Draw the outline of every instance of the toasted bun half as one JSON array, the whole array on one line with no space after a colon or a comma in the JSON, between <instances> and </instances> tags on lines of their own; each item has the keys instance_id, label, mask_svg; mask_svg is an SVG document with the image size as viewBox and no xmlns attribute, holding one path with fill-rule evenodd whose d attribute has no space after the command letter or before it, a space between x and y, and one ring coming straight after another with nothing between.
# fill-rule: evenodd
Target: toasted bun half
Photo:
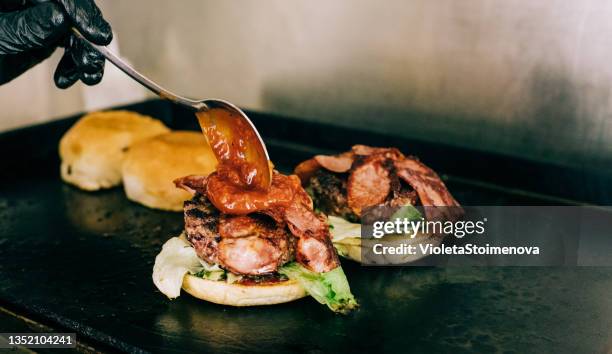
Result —
<instances>
[{"instance_id":1,"label":"toasted bun half","mask_svg":"<svg viewBox=\"0 0 612 354\"><path fill-rule=\"evenodd\" d=\"M91 191L113 187L121 183L121 167L126 153L133 143L170 131L161 121L129 111L107 111L88 114L81 118L61 139L59 149L61 160L61 176L64 181L85 190Z\"/></svg>"},{"instance_id":2,"label":"toasted bun half","mask_svg":"<svg viewBox=\"0 0 612 354\"><path fill-rule=\"evenodd\" d=\"M191 194L175 186L173 182L176 178L194 174L201 175L207 175L215 170L217 163L215 156L202 133L187 131L173 131L138 143L132 146L126 155L122 170L123 182L126 194L129 199L151 208L174 211L183 211L183 201L191 199Z\"/></svg>"},{"instance_id":3,"label":"toasted bun half","mask_svg":"<svg viewBox=\"0 0 612 354\"><path fill-rule=\"evenodd\" d=\"M289 280L277 283L258 285L250 285L230 284L224 281L216 281L208 280L187 274L184 276L182 287L186 292L199 299L223 305L238 306L250 306L271 305L289 302L299 299L306 296L305 290L299 283L294 280Z\"/></svg>"}]
</instances>

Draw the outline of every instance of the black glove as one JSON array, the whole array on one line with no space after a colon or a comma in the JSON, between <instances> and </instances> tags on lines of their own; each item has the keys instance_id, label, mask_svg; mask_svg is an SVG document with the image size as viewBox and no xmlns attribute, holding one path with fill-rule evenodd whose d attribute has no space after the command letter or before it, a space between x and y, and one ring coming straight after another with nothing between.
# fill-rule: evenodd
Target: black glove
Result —
<instances>
[{"instance_id":1,"label":"black glove","mask_svg":"<svg viewBox=\"0 0 612 354\"><path fill-rule=\"evenodd\" d=\"M104 58L86 43L72 34L70 28L75 27L91 42L101 45L108 45L112 40L111 26L105 21L99 9L92 0L0 0L0 85L8 82L50 56L59 45L65 48L65 53L58 65L54 77L56 86L60 88L68 88L80 79L86 84L93 85L101 81L104 68Z\"/></svg>"}]
</instances>

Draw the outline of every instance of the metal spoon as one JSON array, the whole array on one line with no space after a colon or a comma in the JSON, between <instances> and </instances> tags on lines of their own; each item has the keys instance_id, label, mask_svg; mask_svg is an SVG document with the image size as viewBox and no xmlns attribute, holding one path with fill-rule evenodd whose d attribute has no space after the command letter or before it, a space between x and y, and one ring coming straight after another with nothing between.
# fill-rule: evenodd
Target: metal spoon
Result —
<instances>
[{"instance_id":1,"label":"metal spoon","mask_svg":"<svg viewBox=\"0 0 612 354\"><path fill-rule=\"evenodd\" d=\"M79 31L73 28L72 30L76 36L86 42L100 53L113 64L129 76L162 98L194 110L198 118L200 125L216 156L219 163L229 162L235 164L237 159L247 163L252 167L247 177L245 173L244 181L247 186L268 189L271 183L271 170L269 166L269 156L264 143L254 125L244 112L234 105L226 101L217 99L193 100L178 95L162 87L134 69L106 47L97 45L84 38ZM228 154L228 150L234 149L236 145L242 145L241 150ZM239 140L238 144L233 144Z\"/></svg>"}]
</instances>

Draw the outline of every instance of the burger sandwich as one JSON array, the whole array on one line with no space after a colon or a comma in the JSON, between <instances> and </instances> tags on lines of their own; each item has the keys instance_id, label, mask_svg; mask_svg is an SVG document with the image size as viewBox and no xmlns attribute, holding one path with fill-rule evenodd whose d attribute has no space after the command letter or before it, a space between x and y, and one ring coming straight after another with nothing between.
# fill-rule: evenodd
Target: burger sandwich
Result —
<instances>
[{"instance_id":1,"label":"burger sandwich","mask_svg":"<svg viewBox=\"0 0 612 354\"><path fill-rule=\"evenodd\" d=\"M314 208L328 215L333 243L339 254L344 257L357 261L369 263L404 263L418 260L422 255L406 255L383 258L372 254L372 239L362 239L362 223L365 217L384 218L385 220L406 219L411 221L426 220L455 220L464 212L437 174L415 157L403 155L397 148L383 148L355 145L351 150L337 155L318 155L299 164L295 169L295 173L301 180L302 184L314 201ZM380 241L389 246L407 242L411 244L426 243L436 246L440 244L444 236L439 233L415 230L413 237L408 239L403 235L385 235Z\"/></svg>"},{"instance_id":2,"label":"burger sandwich","mask_svg":"<svg viewBox=\"0 0 612 354\"><path fill-rule=\"evenodd\" d=\"M357 303L351 292L332 242L327 221L324 215L314 212L311 199L301 186L299 178L294 175L287 176L273 170L271 185L268 190L248 189L241 184L235 170L222 163L217 170L208 176L188 176L175 180L176 186L191 193L194 197L184 203L184 233L179 237L175 237L166 242L155 261L153 280L158 289L169 298L179 297L181 288L194 297L219 304L236 306L272 305L291 301L310 295L336 313L346 313L356 308Z\"/></svg>"}]
</instances>

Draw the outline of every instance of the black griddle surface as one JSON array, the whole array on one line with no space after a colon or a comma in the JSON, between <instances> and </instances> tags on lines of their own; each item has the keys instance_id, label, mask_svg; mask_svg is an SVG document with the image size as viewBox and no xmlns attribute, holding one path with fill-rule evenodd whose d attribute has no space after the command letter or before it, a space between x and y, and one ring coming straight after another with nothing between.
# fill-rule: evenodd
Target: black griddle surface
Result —
<instances>
[{"instance_id":1,"label":"black griddle surface","mask_svg":"<svg viewBox=\"0 0 612 354\"><path fill-rule=\"evenodd\" d=\"M153 261L164 241L182 230L182 214L150 210L128 201L120 188L94 193L84 192L60 182L57 149L59 138L74 122L75 117L0 135L0 151L4 152L0 181L0 305L25 316L77 335L105 348L127 351L248 353L301 352L498 352L502 353L553 352L602 352L612 339L612 296L612 270L605 268L369 268L343 260L343 267L362 308L351 316L336 316L310 298L272 307L230 308L197 300L186 294L171 302L155 289L151 279ZM251 113L269 147L271 157L282 171L289 172L294 165L314 153L339 151L356 142L375 145L401 145L440 172L452 172L447 184L458 200L467 205L549 205L589 199L588 195L553 194L555 186L574 172L563 170L559 180L551 180L544 196L530 191L533 181L521 182L521 176L529 173L518 168L512 180L505 174L500 181L515 181L505 186L493 186L494 174L489 171L478 181L464 164L485 161L499 170L533 165L539 174L558 168L470 151L458 151L445 146L387 138L270 115ZM195 129L195 120L186 112L160 101L151 101L127 107L162 119L172 127Z\"/></svg>"}]
</instances>

